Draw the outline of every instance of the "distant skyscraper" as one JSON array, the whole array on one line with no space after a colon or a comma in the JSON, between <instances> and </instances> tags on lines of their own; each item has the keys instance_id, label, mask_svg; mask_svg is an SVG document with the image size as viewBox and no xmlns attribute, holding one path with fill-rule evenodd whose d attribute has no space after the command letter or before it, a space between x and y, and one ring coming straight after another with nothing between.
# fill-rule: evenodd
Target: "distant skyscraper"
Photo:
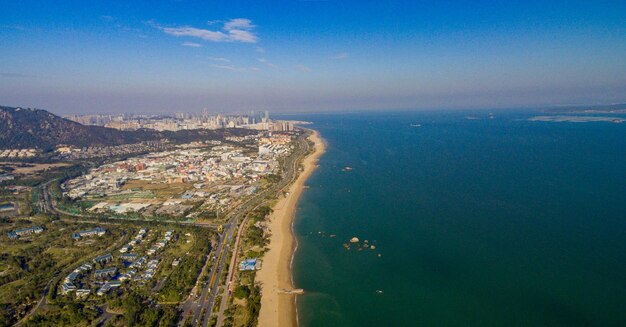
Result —
<instances>
[{"instance_id":1,"label":"distant skyscraper","mask_svg":"<svg viewBox=\"0 0 626 327\"><path fill-rule=\"evenodd\" d=\"M267 120L265 121L269 120L269 111L266 110L265 113L265 117L263 117Z\"/></svg>"}]
</instances>

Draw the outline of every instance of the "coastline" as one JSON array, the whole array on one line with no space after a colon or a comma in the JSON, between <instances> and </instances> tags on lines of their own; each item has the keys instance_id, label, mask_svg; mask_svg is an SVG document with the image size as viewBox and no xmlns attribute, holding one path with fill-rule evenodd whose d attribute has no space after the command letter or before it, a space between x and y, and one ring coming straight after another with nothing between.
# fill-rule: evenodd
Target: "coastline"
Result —
<instances>
[{"instance_id":1,"label":"coastline","mask_svg":"<svg viewBox=\"0 0 626 327\"><path fill-rule=\"evenodd\" d=\"M313 130L309 138L314 144L314 151L303 159L302 163L303 169L294 183L289 186L288 196L282 198L274 205L272 214L270 216L268 226L271 233L268 250L263 259L263 268L257 273L256 280L261 283L261 305L258 326L297 326L296 294L279 294L279 289L294 289L291 266L293 256L297 243L293 233L293 222L298 201L308 178L317 166L318 159L325 151L325 146L318 132Z\"/></svg>"}]
</instances>

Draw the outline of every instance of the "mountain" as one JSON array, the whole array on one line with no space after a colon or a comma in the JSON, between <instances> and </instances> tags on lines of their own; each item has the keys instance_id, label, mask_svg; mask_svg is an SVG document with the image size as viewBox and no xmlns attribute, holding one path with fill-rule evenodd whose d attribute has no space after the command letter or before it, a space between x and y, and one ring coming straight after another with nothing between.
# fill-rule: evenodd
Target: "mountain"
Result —
<instances>
[{"instance_id":1,"label":"mountain","mask_svg":"<svg viewBox=\"0 0 626 327\"><path fill-rule=\"evenodd\" d=\"M134 131L124 131L98 126L87 126L55 115L45 110L39 109L30 109L7 107L0 106L0 149L15 148L37 148L45 150L49 150L60 144L72 145L77 147L96 146L108 146L132 143L151 140L168 139L174 142L187 142L199 140L221 139L225 136L236 135L248 135L255 132L243 129L199 130L189 130L177 132L162 132L145 129Z\"/></svg>"}]
</instances>

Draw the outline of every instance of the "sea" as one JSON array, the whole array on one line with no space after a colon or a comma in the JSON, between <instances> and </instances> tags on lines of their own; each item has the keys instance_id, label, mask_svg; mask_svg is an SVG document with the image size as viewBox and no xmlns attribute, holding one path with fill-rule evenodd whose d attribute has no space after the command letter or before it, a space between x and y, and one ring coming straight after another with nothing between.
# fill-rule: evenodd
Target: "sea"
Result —
<instances>
[{"instance_id":1,"label":"sea","mask_svg":"<svg viewBox=\"0 0 626 327\"><path fill-rule=\"evenodd\" d=\"M298 204L294 227L298 245L293 261L293 276L296 287L304 289L304 294L297 298L299 326L626 326L626 123L612 123L612 119L626 117L607 114L559 115L529 110L503 110L491 112L478 111L438 111L339 113L286 116L282 118L311 121L328 145Z\"/></svg>"}]
</instances>

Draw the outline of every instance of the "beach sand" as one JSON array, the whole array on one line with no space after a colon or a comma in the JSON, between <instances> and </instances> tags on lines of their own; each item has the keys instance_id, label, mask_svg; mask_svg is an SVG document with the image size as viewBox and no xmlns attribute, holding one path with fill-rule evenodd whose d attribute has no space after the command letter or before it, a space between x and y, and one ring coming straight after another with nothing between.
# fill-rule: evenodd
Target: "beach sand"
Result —
<instances>
[{"instance_id":1,"label":"beach sand","mask_svg":"<svg viewBox=\"0 0 626 327\"><path fill-rule=\"evenodd\" d=\"M288 188L289 195L279 200L273 208L273 212L270 217L268 225L271 233L269 248L263 259L262 268L257 274L256 279L262 286L261 310L259 316L259 326L297 326L295 295L279 294L279 290L293 290L293 285L291 269L291 262L296 243L292 230L292 225L298 200L304 188L305 182L317 166L317 161L325 150L325 146L318 133L315 130L309 139L315 143L314 152L306 157L303 161L303 170L295 182Z\"/></svg>"}]
</instances>

